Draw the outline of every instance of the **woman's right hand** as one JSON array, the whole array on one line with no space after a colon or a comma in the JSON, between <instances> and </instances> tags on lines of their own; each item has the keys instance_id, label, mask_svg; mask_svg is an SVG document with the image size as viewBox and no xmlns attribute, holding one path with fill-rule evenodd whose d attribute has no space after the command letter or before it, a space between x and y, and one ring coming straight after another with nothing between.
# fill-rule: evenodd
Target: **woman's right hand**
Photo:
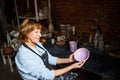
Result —
<instances>
[{"instance_id":1,"label":"woman's right hand","mask_svg":"<svg viewBox=\"0 0 120 80\"><path fill-rule=\"evenodd\" d=\"M73 69L77 68L75 69L80 68L84 65L85 61L80 61L82 62L76 62L72 64L71 65L64 68L59 69L55 70L55 76L58 76L63 74L71 70L72 69Z\"/></svg>"},{"instance_id":2,"label":"woman's right hand","mask_svg":"<svg viewBox=\"0 0 120 80\"><path fill-rule=\"evenodd\" d=\"M80 68L84 65L85 61L79 61L81 62L76 62L72 64L71 65L72 69L79 68Z\"/></svg>"}]
</instances>

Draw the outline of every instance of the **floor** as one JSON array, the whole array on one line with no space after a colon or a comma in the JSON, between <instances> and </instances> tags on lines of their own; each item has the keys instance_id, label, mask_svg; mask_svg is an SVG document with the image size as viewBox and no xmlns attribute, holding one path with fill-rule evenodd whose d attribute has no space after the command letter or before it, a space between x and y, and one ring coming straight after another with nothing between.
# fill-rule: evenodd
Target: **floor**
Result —
<instances>
[{"instance_id":1,"label":"floor","mask_svg":"<svg viewBox=\"0 0 120 80\"><path fill-rule=\"evenodd\" d=\"M0 80L22 80L16 69L15 65L14 68L14 72L11 72L9 66L8 62L7 60L7 64L3 64L3 62L1 56L0 57Z\"/></svg>"}]
</instances>

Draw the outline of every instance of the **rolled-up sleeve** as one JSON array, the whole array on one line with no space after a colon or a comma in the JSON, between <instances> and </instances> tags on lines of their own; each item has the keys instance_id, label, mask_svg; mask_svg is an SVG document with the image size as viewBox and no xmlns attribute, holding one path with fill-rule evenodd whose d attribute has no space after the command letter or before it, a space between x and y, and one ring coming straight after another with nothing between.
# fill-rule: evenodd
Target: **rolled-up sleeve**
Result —
<instances>
[{"instance_id":1,"label":"rolled-up sleeve","mask_svg":"<svg viewBox=\"0 0 120 80\"><path fill-rule=\"evenodd\" d=\"M48 54L49 58L48 59L50 64L55 65L56 65L57 57L52 56L51 54Z\"/></svg>"}]
</instances>

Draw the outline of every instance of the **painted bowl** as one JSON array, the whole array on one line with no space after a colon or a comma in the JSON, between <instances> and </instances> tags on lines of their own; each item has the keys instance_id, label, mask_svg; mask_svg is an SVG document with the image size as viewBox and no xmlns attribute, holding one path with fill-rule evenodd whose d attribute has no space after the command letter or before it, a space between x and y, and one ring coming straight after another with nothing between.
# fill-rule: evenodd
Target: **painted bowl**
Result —
<instances>
[{"instance_id":1,"label":"painted bowl","mask_svg":"<svg viewBox=\"0 0 120 80\"><path fill-rule=\"evenodd\" d=\"M73 54L74 54L74 59L77 61L85 61L89 58L90 54L90 51L86 48L81 48L77 49Z\"/></svg>"}]
</instances>

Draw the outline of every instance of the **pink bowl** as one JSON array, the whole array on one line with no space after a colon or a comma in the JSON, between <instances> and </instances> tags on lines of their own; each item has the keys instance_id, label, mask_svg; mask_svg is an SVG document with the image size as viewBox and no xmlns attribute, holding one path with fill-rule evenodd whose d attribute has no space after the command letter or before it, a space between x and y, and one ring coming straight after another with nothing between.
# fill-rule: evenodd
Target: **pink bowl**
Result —
<instances>
[{"instance_id":1,"label":"pink bowl","mask_svg":"<svg viewBox=\"0 0 120 80\"><path fill-rule=\"evenodd\" d=\"M74 59L77 61L85 61L89 58L90 54L89 50L86 48L81 48L77 49L73 54L74 54Z\"/></svg>"}]
</instances>

